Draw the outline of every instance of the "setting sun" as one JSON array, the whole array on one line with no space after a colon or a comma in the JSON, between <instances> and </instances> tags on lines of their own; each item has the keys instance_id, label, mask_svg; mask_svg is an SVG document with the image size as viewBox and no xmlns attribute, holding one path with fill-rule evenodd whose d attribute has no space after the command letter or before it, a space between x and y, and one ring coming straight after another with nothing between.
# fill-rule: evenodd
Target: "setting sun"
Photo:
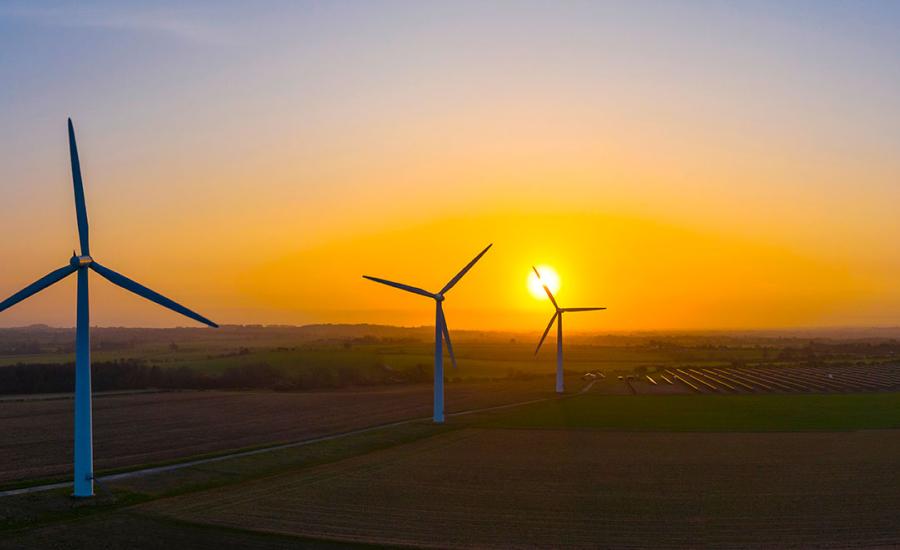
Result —
<instances>
[{"instance_id":1,"label":"setting sun","mask_svg":"<svg viewBox=\"0 0 900 550\"><path fill-rule=\"evenodd\" d=\"M548 298L542 284L546 284L552 293L557 293L560 287L560 280L558 275L552 267L541 265L536 268L542 277L539 279L532 269L529 273L527 283L529 291L535 298L540 299L547 300Z\"/></svg>"}]
</instances>

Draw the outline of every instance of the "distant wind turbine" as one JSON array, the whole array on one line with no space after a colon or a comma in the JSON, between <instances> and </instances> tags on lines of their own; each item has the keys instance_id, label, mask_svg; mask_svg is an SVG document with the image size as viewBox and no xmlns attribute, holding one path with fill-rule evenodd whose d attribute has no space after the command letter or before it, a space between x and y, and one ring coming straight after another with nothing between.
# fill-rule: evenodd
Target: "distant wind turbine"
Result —
<instances>
[{"instance_id":1,"label":"distant wind turbine","mask_svg":"<svg viewBox=\"0 0 900 550\"><path fill-rule=\"evenodd\" d=\"M605 307L560 308L548 286L542 282L542 286L555 309L555 312L545 330L539 342L535 351L535 356L538 353L548 333L555 321L557 322L557 360L556 383L556 392L562 394L565 389L564 385L563 366L563 331L562 327L563 313L568 312L576 312L605 310ZM533 269L539 280L541 280L541 276L537 269L533 265Z\"/></svg>"},{"instance_id":2,"label":"distant wind turbine","mask_svg":"<svg viewBox=\"0 0 900 550\"><path fill-rule=\"evenodd\" d=\"M88 270L91 269L114 284L181 314L213 327L219 326L206 318L98 263L90 256L87 214L79 160L72 121L68 119L69 146L73 178L77 222L81 251L81 256L73 254L68 265L52 272L0 303L0 311L5 310L72 274L77 272L76 364L75 396L74 497L93 497L94 474L93 469L91 383L90 356Z\"/></svg>"},{"instance_id":3,"label":"distant wind turbine","mask_svg":"<svg viewBox=\"0 0 900 550\"><path fill-rule=\"evenodd\" d=\"M456 368L456 362L442 305L444 294L450 290L475 264L493 245L491 243L472 260L437 293L432 293L419 288L366 275L362 276L370 280L416 294L434 299L436 304L434 364L433 407L433 423L444 423L444 391L443 368L443 355L442 342L446 342L447 347L453 368Z\"/></svg>"}]
</instances>

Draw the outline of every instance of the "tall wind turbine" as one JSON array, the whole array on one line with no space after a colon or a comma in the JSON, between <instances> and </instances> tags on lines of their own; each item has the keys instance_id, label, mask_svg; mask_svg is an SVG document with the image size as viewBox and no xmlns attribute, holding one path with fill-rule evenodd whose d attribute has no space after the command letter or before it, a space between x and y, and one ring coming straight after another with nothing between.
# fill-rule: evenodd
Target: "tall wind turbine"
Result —
<instances>
[{"instance_id":1,"label":"tall wind turbine","mask_svg":"<svg viewBox=\"0 0 900 550\"><path fill-rule=\"evenodd\" d=\"M434 364L433 407L433 423L444 423L444 398L443 355L442 342L446 342L447 347L453 368L456 368L456 362L442 305L444 294L450 290L475 264L493 245L491 243L472 260L437 293L432 293L419 288L371 276L365 275L363 277L370 280L409 292L434 299L436 304Z\"/></svg>"},{"instance_id":2,"label":"tall wind turbine","mask_svg":"<svg viewBox=\"0 0 900 550\"><path fill-rule=\"evenodd\" d=\"M75 255L74 251L68 265L52 272L0 303L0 311L7 309L72 274L77 272L76 362L75 398L74 497L93 497L94 475L93 471L91 382L90 359L88 269L92 270L113 283L140 296L212 327L219 327L215 323L204 317L96 262L90 255L87 215L79 160L72 121L68 119L69 146L73 178L76 212L81 255Z\"/></svg>"},{"instance_id":3,"label":"tall wind turbine","mask_svg":"<svg viewBox=\"0 0 900 550\"><path fill-rule=\"evenodd\" d=\"M563 358L563 331L562 327L563 313L568 312L576 312L606 310L606 307L560 308L548 286L542 282L542 286L555 309L555 312L545 330L539 342L535 351L536 356L555 321L557 324L557 356L556 389L556 393L564 393ZM533 269L539 280L541 280L541 276L537 269L533 265Z\"/></svg>"}]
</instances>

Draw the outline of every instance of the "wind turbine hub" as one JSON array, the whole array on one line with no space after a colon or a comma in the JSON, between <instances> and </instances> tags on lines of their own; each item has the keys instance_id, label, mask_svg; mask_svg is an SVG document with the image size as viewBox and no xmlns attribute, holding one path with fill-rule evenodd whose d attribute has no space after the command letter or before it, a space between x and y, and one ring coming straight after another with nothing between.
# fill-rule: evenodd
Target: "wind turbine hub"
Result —
<instances>
[{"instance_id":1,"label":"wind turbine hub","mask_svg":"<svg viewBox=\"0 0 900 550\"><path fill-rule=\"evenodd\" d=\"M85 267L93 263L92 257L88 255L79 256L73 255L70 261L70 265L77 267Z\"/></svg>"},{"instance_id":2,"label":"wind turbine hub","mask_svg":"<svg viewBox=\"0 0 900 550\"><path fill-rule=\"evenodd\" d=\"M439 302L445 301L443 300L445 299L443 295L443 294L436 294L435 296L435 300Z\"/></svg>"}]
</instances>

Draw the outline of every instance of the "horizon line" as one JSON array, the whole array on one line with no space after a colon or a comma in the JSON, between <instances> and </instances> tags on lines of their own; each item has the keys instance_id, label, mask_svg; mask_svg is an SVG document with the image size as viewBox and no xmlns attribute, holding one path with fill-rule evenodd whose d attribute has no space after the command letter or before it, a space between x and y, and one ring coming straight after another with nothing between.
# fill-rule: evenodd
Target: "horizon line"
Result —
<instances>
[{"instance_id":1,"label":"horizon line","mask_svg":"<svg viewBox=\"0 0 900 550\"><path fill-rule=\"evenodd\" d=\"M686 328L682 329L670 328L647 329L593 330L573 331L573 334L608 335L637 335L660 334L676 335L707 334L714 333L719 334L813 332L870 331L900 331L900 323L890 325L831 325L783 327L727 328ZM390 328L402 330L433 330L434 324L412 325L397 325L378 323L320 323L290 324L280 323L266 324L260 323L234 324L222 323L220 329L262 328L267 329L300 329L316 327L369 327ZM207 330L209 327L177 325L164 327L160 326L90 325L90 329L157 330ZM459 328L454 332L510 334L523 334L540 333L540 330ZM36 329L41 328L57 330L75 330L75 325L65 326L42 323L4 327L0 325L0 331Z\"/></svg>"}]
</instances>

